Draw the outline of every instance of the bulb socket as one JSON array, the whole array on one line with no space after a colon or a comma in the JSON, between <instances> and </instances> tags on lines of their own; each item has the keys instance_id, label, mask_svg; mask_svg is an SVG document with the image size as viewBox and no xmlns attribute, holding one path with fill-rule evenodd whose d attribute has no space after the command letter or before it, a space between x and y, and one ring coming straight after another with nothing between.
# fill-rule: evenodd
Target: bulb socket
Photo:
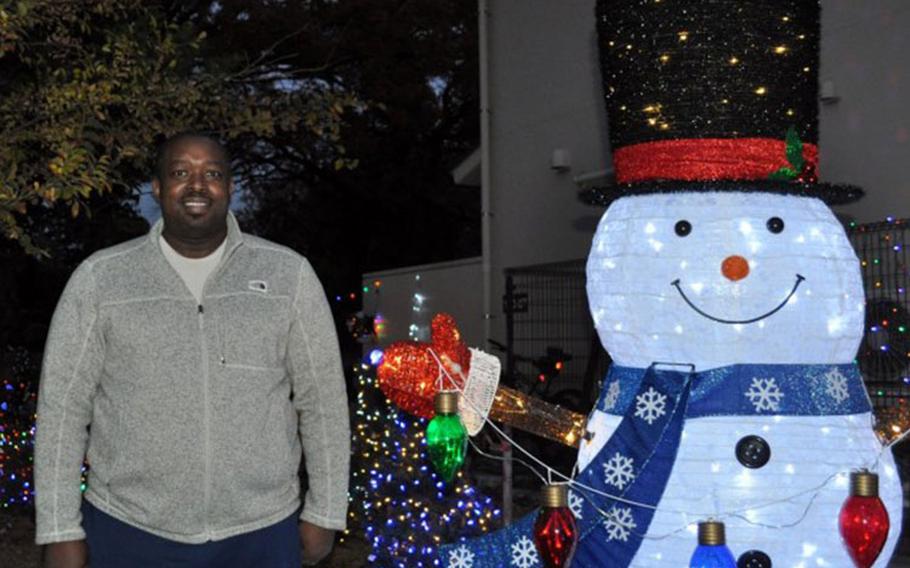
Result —
<instances>
[{"instance_id":1,"label":"bulb socket","mask_svg":"<svg viewBox=\"0 0 910 568\"><path fill-rule=\"evenodd\" d=\"M879 480L878 475L867 470L861 470L850 473L850 493L852 496L867 497L879 497Z\"/></svg>"},{"instance_id":2,"label":"bulb socket","mask_svg":"<svg viewBox=\"0 0 910 568\"><path fill-rule=\"evenodd\" d=\"M698 524L698 539L699 545L710 546L721 546L725 545L725 527L723 523L718 521L705 521Z\"/></svg>"},{"instance_id":3,"label":"bulb socket","mask_svg":"<svg viewBox=\"0 0 910 568\"><path fill-rule=\"evenodd\" d=\"M551 508L559 508L568 506L568 486L565 484L551 484L543 486L541 494L541 503L542 507Z\"/></svg>"},{"instance_id":4,"label":"bulb socket","mask_svg":"<svg viewBox=\"0 0 910 568\"><path fill-rule=\"evenodd\" d=\"M440 391L435 396L435 412L438 414L457 414L458 408L459 395L458 391Z\"/></svg>"}]
</instances>

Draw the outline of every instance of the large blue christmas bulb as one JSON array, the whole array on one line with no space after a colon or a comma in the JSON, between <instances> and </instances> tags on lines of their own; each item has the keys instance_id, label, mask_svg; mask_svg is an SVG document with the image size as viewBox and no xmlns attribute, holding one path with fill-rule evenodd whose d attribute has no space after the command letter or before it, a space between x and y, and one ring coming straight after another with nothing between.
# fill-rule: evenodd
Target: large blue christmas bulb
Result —
<instances>
[{"instance_id":1,"label":"large blue christmas bulb","mask_svg":"<svg viewBox=\"0 0 910 568\"><path fill-rule=\"evenodd\" d=\"M732 553L725 543L725 529L723 523L715 521L707 521L698 523L698 545L693 554L690 561L690 568L738 568Z\"/></svg>"}]
</instances>

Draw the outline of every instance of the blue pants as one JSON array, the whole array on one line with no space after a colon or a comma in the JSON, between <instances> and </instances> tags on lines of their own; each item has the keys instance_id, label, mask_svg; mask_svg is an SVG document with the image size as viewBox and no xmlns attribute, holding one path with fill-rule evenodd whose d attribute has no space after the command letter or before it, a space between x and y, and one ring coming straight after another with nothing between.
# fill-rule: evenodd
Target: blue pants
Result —
<instances>
[{"instance_id":1,"label":"blue pants","mask_svg":"<svg viewBox=\"0 0 910 568\"><path fill-rule=\"evenodd\" d=\"M297 568L301 567L300 544L296 513L280 522L268 527L222 540L196 544L189 544L172 541L146 532L115 519L83 500L83 527L87 535L87 543L91 568Z\"/></svg>"}]
</instances>

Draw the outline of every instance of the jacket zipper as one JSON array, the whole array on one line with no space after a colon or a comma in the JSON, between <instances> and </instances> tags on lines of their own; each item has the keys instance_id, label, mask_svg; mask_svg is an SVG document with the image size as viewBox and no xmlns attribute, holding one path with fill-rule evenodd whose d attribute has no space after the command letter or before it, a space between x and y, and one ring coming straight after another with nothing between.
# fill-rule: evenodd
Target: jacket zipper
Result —
<instances>
[{"instance_id":1,"label":"jacket zipper","mask_svg":"<svg viewBox=\"0 0 910 568\"><path fill-rule=\"evenodd\" d=\"M212 540L213 536L210 525L210 508L212 488L212 467L213 455L211 439L210 379L210 373L208 349L205 333L204 305L200 302L197 307L201 344L204 397L204 427L205 431L204 440L204 530L207 540ZM203 285L202 295L203 301L211 281L219 275L230 258L238 247L234 246L225 251L217 266L207 278ZM224 346L222 340L221 353L217 354L224 363ZM216 330L220 334L221 329L217 329L217 318L215 318ZM216 350L220 347L216 345Z\"/></svg>"},{"instance_id":2,"label":"jacket zipper","mask_svg":"<svg viewBox=\"0 0 910 568\"><path fill-rule=\"evenodd\" d=\"M208 541L212 538L209 524L211 492L211 463L212 459L211 452L211 424L209 390L209 372L208 349L205 332L204 311L203 305L199 304L197 309L201 344L202 360L204 420L204 530Z\"/></svg>"}]
</instances>

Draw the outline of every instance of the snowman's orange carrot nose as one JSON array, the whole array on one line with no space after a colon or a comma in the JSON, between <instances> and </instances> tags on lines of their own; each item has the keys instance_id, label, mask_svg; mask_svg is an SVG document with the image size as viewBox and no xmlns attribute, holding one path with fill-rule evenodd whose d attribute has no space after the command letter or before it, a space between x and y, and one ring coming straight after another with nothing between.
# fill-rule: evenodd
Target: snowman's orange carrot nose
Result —
<instances>
[{"instance_id":1,"label":"snowman's orange carrot nose","mask_svg":"<svg viewBox=\"0 0 910 568\"><path fill-rule=\"evenodd\" d=\"M731 255L722 261L721 270L723 275L731 281L735 281L743 279L749 275L749 268L748 261L741 256L735 255Z\"/></svg>"}]
</instances>

